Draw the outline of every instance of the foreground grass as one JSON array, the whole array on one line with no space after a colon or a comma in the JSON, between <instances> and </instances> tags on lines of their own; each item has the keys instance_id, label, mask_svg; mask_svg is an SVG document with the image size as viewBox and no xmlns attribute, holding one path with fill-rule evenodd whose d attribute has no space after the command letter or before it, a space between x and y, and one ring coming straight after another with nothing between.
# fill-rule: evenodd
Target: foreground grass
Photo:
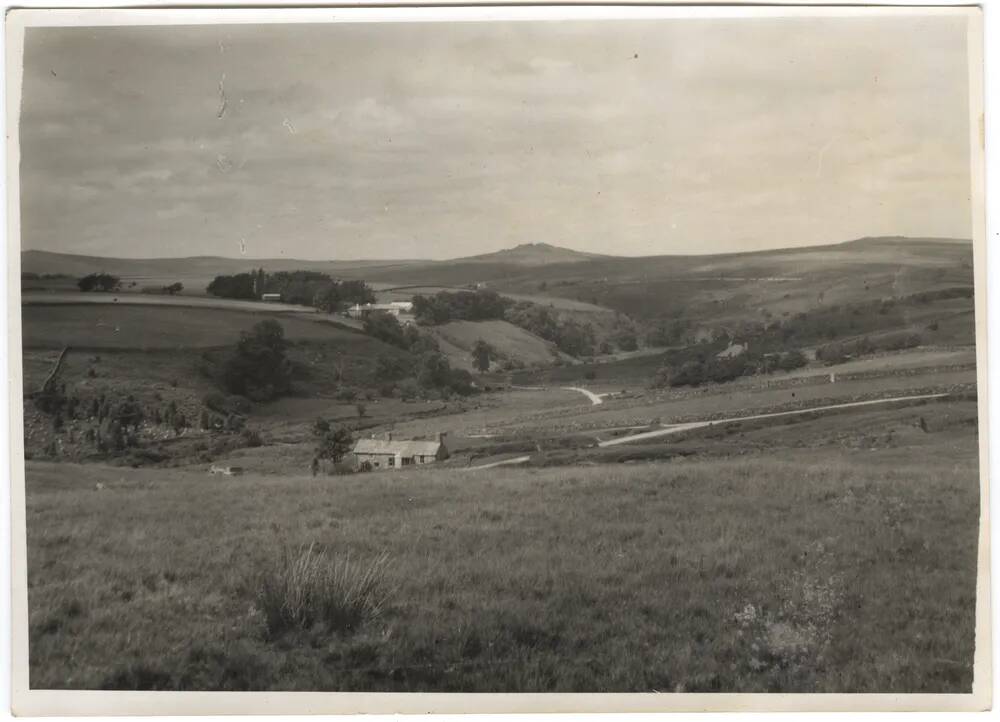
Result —
<instances>
[{"instance_id":1,"label":"foreground grass","mask_svg":"<svg viewBox=\"0 0 1000 722\"><path fill-rule=\"evenodd\" d=\"M548 469L496 469L492 476L431 469L340 478L242 478L220 481L189 472L33 464L27 469L31 687L43 688L240 689L438 691L684 691L955 692L970 690L972 675L978 499L975 463L937 461L931 449L922 457L888 463L858 452L828 452L798 461L772 458ZM386 553L385 582L392 591L378 617L344 631L318 624L271 635L258 604L260 572L279 560L282 548L309 548L330 559L376 560Z\"/></svg>"}]
</instances>

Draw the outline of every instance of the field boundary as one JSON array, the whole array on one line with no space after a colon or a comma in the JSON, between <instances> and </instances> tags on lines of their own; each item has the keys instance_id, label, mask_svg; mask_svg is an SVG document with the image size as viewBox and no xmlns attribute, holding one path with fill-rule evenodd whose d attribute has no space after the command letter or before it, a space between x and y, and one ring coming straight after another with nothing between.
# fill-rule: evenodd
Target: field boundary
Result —
<instances>
[{"instance_id":1,"label":"field boundary","mask_svg":"<svg viewBox=\"0 0 1000 722\"><path fill-rule=\"evenodd\" d=\"M70 346L65 346L60 353L53 367L40 387L39 391L43 393L48 389L60 370L67 354L70 349Z\"/></svg>"}]
</instances>

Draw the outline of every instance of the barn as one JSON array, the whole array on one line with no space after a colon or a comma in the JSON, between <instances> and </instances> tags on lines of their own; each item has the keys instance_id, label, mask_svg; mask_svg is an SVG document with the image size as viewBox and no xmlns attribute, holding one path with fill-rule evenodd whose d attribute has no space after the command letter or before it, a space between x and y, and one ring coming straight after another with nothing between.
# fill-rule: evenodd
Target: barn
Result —
<instances>
[{"instance_id":1,"label":"barn","mask_svg":"<svg viewBox=\"0 0 1000 722\"><path fill-rule=\"evenodd\" d=\"M444 434L439 434L437 440L394 440L391 435L386 439L371 438L358 440L353 450L356 466L360 467L367 463L374 469L401 468L406 466L427 464L447 459L449 455L444 442Z\"/></svg>"}]
</instances>

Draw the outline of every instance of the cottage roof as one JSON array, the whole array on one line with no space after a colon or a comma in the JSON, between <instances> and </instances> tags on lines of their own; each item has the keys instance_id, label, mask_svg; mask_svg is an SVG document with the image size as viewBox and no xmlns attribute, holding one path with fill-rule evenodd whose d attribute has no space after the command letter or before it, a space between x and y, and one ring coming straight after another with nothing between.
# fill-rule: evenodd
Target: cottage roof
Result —
<instances>
[{"instance_id":1,"label":"cottage roof","mask_svg":"<svg viewBox=\"0 0 1000 722\"><path fill-rule=\"evenodd\" d=\"M436 456L441 447L441 442L436 440L431 441L427 440L393 440L371 439L359 439L352 451L357 454L380 454L389 455L399 454L403 457L424 456Z\"/></svg>"}]
</instances>

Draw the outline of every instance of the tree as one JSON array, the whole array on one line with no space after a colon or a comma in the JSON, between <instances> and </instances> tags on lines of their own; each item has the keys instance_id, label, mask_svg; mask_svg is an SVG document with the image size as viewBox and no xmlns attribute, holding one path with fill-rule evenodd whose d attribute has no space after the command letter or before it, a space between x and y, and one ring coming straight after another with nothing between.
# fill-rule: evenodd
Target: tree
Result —
<instances>
[{"instance_id":1,"label":"tree","mask_svg":"<svg viewBox=\"0 0 1000 722\"><path fill-rule=\"evenodd\" d=\"M377 311L367 314L364 320L363 327L364 332L382 341L401 348L406 348L407 344L402 327L395 316L386 312Z\"/></svg>"},{"instance_id":2,"label":"tree","mask_svg":"<svg viewBox=\"0 0 1000 722\"><path fill-rule=\"evenodd\" d=\"M175 282L163 287L163 291L169 295L173 296L174 295L181 292L184 288L182 282Z\"/></svg>"},{"instance_id":3,"label":"tree","mask_svg":"<svg viewBox=\"0 0 1000 722\"><path fill-rule=\"evenodd\" d=\"M227 361L223 370L224 382L231 393L243 395L257 401L266 401L287 392L291 385L291 366L285 355L286 344L283 328L277 321L268 320L257 323L249 332L243 332L234 352Z\"/></svg>"},{"instance_id":4,"label":"tree","mask_svg":"<svg viewBox=\"0 0 1000 722\"><path fill-rule=\"evenodd\" d=\"M313 422L312 429L314 435L318 437L322 437L330 431L331 427L328 421L320 417Z\"/></svg>"},{"instance_id":5,"label":"tree","mask_svg":"<svg viewBox=\"0 0 1000 722\"><path fill-rule=\"evenodd\" d=\"M441 388L449 385L451 374L451 370L450 365L445 357L439 353L428 353L423 356L417 378L420 385L426 388Z\"/></svg>"},{"instance_id":6,"label":"tree","mask_svg":"<svg viewBox=\"0 0 1000 722\"><path fill-rule=\"evenodd\" d=\"M95 291L108 292L116 290L120 287L120 278L111 274L103 273L93 273L79 279L77 283L79 290L86 292Z\"/></svg>"},{"instance_id":7,"label":"tree","mask_svg":"<svg viewBox=\"0 0 1000 722\"><path fill-rule=\"evenodd\" d=\"M472 359L474 367L483 374L489 370L492 355L494 350L489 344L482 339L478 339L475 344L472 351Z\"/></svg>"},{"instance_id":8,"label":"tree","mask_svg":"<svg viewBox=\"0 0 1000 722\"><path fill-rule=\"evenodd\" d=\"M374 303L376 299L373 290L362 281L358 280L346 280L339 283L339 292L344 303L361 304Z\"/></svg>"},{"instance_id":9,"label":"tree","mask_svg":"<svg viewBox=\"0 0 1000 722\"><path fill-rule=\"evenodd\" d=\"M328 459L334 462L338 462L353 448L354 440L349 430L343 427L338 427L323 434L316 449L316 457L320 459Z\"/></svg>"},{"instance_id":10,"label":"tree","mask_svg":"<svg viewBox=\"0 0 1000 722\"><path fill-rule=\"evenodd\" d=\"M375 377L378 382L394 381L405 377L409 370L409 364L402 359L383 354L376 357L375 368Z\"/></svg>"},{"instance_id":11,"label":"tree","mask_svg":"<svg viewBox=\"0 0 1000 722\"><path fill-rule=\"evenodd\" d=\"M314 295L312 301L313 306L327 313L333 313L340 309L342 302L339 285L335 283L329 283L318 290Z\"/></svg>"},{"instance_id":12,"label":"tree","mask_svg":"<svg viewBox=\"0 0 1000 722\"><path fill-rule=\"evenodd\" d=\"M367 408L365 404L359 401L356 405L356 410L359 418L364 418Z\"/></svg>"}]
</instances>

